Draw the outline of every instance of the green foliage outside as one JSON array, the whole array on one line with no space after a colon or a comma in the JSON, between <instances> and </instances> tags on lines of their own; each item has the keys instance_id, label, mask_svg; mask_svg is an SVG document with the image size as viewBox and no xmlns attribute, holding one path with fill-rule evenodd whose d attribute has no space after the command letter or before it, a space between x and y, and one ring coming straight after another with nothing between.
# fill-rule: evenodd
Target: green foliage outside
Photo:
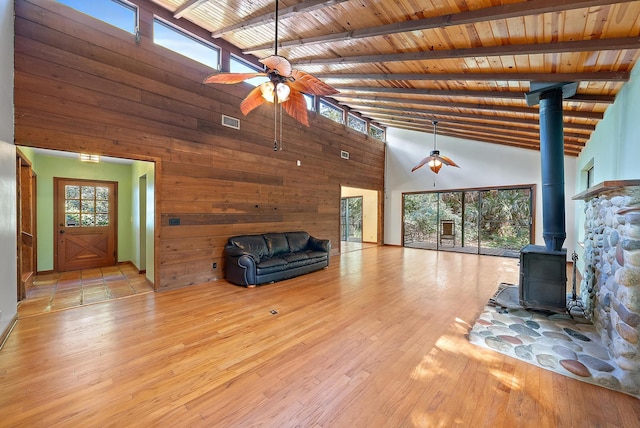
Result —
<instances>
[{"instance_id":1,"label":"green foliage outside","mask_svg":"<svg viewBox=\"0 0 640 428\"><path fill-rule=\"evenodd\" d=\"M518 250L530 243L530 188L521 189L499 189L483 191L443 192L430 192L404 195L404 243L408 244L421 242L436 243L438 238L438 219L454 219L456 233L455 246L498 248L510 250ZM464 234L461 232L464 225Z\"/></svg>"},{"instance_id":2,"label":"green foliage outside","mask_svg":"<svg viewBox=\"0 0 640 428\"><path fill-rule=\"evenodd\" d=\"M341 240L362 240L362 219L363 197L351 197L349 198L343 198L341 204L341 214L342 218L341 223Z\"/></svg>"},{"instance_id":3,"label":"green foliage outside","mask_svg":"<svg viewBox=\"0 0 640 428\"><path fill-rule=\"evenodd\" d=\"M319 111L320 115L342 124L344 123L344 114L343 110L321 100L319 104Z\"/></svg>"},{"instance_id":4,"label":"green foliage outside","mask_svg":"<svg viewBox=\"0 0 640 428\"><path fill-rule=\"evenodd\" d=\"M384 141L384 130L380 128L370 125L369 128L369 136L370 136L381 141Z\"/></svg>"}]
</instances>

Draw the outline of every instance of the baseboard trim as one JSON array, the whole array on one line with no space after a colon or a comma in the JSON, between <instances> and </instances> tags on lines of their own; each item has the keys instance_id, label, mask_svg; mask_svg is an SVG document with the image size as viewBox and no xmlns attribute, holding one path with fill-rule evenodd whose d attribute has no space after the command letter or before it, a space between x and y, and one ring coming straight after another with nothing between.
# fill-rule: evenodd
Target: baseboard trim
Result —
<instances>
[{"instance_id":1,"label":"baseboard trim","mask_svg":"<svg viewBox=\"0 0 640 428\"><path fill-rule=\"evenodd\" d=\"M0 337L0 349L1 351L10 334L14 328L18 320L18 315L16 314L11 321Z\"/></svg>"}]
</instances>

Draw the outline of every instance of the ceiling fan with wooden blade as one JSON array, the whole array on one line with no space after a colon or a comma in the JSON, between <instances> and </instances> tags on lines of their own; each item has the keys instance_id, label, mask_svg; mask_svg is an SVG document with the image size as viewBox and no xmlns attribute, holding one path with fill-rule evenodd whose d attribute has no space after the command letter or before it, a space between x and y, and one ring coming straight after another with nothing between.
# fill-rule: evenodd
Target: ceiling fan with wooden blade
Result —
<instances>
[{"instance_id":1,"label":"ceiling fan with wooden blade","mask_svg":"<svg viewBox=\"0 0 640 428\"><path fill-rule=\"evenodd\" d=\"M305 126L309 126L306 101L303 94L322 96L337 94L338 91L310 74L294 69L287 59L277 54L278 36L278 0L276 0L275 27L275 42L274 55L258 60L264 65L265 71L252 73L233 73L221 72L212 74L205 79L203 83L236 84L255 77L268 77L267 81L259 85L250 92L240 105L241 110L244 115L266 102L280 104L288 114Z\"/></svg>"},{"instance_id":2,"label":"ceiling fan with wooden blade","mask_svg":"<svg viewBox=\"0 0 640 428\"><path fill-rule=\"evenodd\" d=\"M434 149L430 153L430 155L422 159L417 165L413 167L411 171L413 172L420 168L426 164L433 172L437 174L443 165L451 166L461 168L452 160L446 156L440 155L440 151L436 147L436 130L437 120L432 122L434 128L433 132L434 138Z\"/></svg>"}]
</instances>

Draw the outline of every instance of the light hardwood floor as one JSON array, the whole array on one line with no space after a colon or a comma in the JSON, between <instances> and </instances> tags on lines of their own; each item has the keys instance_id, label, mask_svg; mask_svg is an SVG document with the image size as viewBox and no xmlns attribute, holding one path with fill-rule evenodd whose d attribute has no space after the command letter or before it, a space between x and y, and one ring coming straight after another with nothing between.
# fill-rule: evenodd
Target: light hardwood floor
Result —
<instances>
[{"instance_id":1,"label":"light hardwood floor","mask_svg":"<svg viewBox=\"0 0 640 428\"><path fill-rule=\"evenodd\" d=\"M329 268L291 280L248 289L220 281L158 294L148 294L20 319L0 353L0 426L75 426L342 427L640 427L640 401L632 397L571 379L469 344L465 335L500 282L517 282L518 268L516 259L379 246L333 257Z\"/></svg>"}]
</instances>

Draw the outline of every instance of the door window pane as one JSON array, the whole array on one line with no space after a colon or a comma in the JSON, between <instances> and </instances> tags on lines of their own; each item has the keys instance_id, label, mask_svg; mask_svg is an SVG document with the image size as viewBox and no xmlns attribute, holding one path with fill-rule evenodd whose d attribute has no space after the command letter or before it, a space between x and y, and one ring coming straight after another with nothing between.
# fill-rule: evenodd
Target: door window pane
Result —
<instances>
[{"instance_id":1,"label":"door window pane","mask_svg":"<svg viewBox=\"0 0 640 428\"><path fill-rule=\"evenodd\" d=\"M65 186L65 195L66 199L79 199L80 195L80 186Z\"/></svg>"},{"instance_id":2,"label":"door window pane","mask_svg":"<svg viewBox=\"0 0 640 428\"><path fill-rule=\"evenodd\" d=\"M67 185L65 188L65 227L84 227L105 226L109 226L109 189L106 187L82 186L75 186Z\"/></svg>"}]
</instances>

